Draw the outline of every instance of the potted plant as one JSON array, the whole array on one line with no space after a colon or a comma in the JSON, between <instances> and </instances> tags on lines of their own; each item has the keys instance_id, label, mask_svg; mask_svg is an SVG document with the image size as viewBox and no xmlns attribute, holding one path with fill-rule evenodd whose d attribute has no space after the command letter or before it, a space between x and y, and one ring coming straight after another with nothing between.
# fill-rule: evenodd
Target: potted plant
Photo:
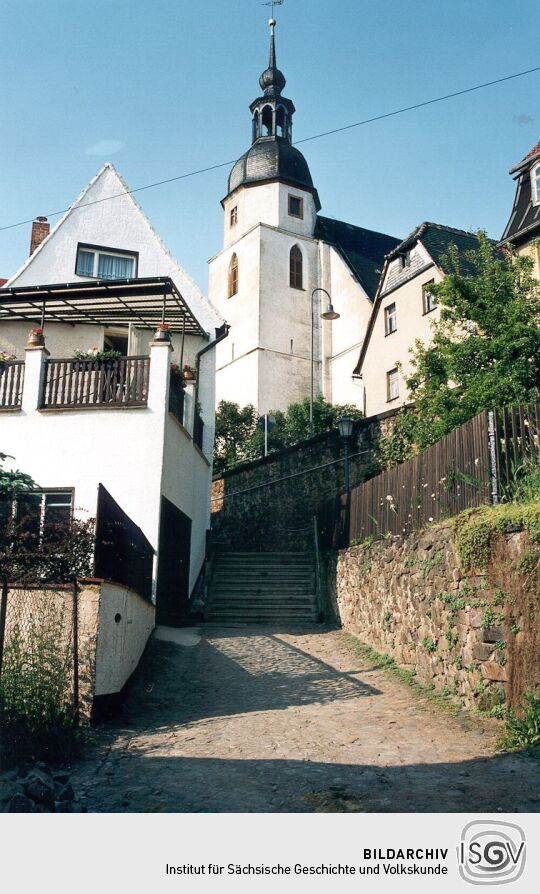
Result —
<instances>
[{"instance_id":1,"label":"potted plant","mask_svg":"<svg viewBox=\"0 0 540 894\"><path fill-rule=\"evenodd\" d=\"M156 331L152 341L156 342L170 342L169 324L165 323L158 323L156 327Z\"/></svg>"},{"instance_id":2,"label":"potted plant","mask_svg":"<svg viewBox=\"0 0 540 894\"><path fill-rule=\"evenodd\" d=\"M96 367L110 369L115 365L116 361L120 359L122 355L120 351L109 349L101 350L96 347L86 351L78 350L74 352L74 369L79 371L91 369Z\"/></svg>"},{"instance_id":3,"label":"potted plant","mask_svg":"<svg viewBox=\"0 0 540 894\"><path fill-rule=\"evenodd\" d=\"M44 341L43 328L40 326L36 326L31 328L27 341L27 347L43 347L45 343Z\"/></svg>"},{"instance_id":4,"label":"potted plant","mask_svg":"<svg viewBox=\"0 0 540 894\"><path fill-rule=\"evenodd\" d=\"M7 353L0 351L0 374L6 369L7 363L16 359L14 355L8 355Z\"/></svg>"},{"instance_id":5,"label":"potted plant","mask_svg":"<svg viewBox=\"0 0 540 894\"><path fill-rule=\"evenodd\" d=\"M171 379L177 387L185 388L185 383L183 374L178 363L172 361L171 366Z\"/></svg>"},{"instance_id":6,"label":"potted plant","mask_svg":"<svg viewBox=\"0 0 540 894\"><path fill-rule=\"evenodd\" d=\"M184 364L183 369L183 378L186 383L192 383L196 381L196 370L188 364Z\"/></svg>"}]
</instances>

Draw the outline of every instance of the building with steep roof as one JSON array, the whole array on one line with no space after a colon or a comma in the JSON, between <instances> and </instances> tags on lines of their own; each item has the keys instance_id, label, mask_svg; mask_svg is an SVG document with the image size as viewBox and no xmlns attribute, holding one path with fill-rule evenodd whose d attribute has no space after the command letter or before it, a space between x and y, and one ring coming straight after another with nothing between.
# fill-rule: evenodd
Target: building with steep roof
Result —
<instances>
[{"instance_id":1,"label":"building with steep roof","mask_svg":"<svg viewBox=\"0 0 540 894\"><path fill-rule=\"evenodd\" d=\"M529 152L517 165L512 168L509 172L517 182L514 202L511 214L501 240L502 244L511 243L519 253L531 256L534 263L535 274L540 280L540 246L538 241L540 237L540 141Z\"/></svg>"},{"instance_id":2,"label":"building with steep roof","mask_svg":"<svg viewBox=\"0 0 540 894\"><path fill-rule=\"evenodd\" d=\"M385 256L400 242L396 238L319 215L321 203L306 160L292 142L294 103L283 95L287 79L277 67L273 18L271 21L269 64L259 79L261 94L250 104L252 146L235 162L228 179L227 194L221 203L224 211L224 248L210 261L209 298L231 326L230 337L217 348L216 398L254 405L260 413L281 410L313 393L323 393L331 402L363 405L362 385L351 374L370 315ZM331 297L339 317L332 321L321 318Z\"/></svg>"},{"instance_id":3,"label":"building with steep roof","mask_svg":"<svg viewBox=\"0 0 540 894\"><path fill-rule=\"evenodd\" d=\"M401 407L409 401L405 381L411 370L410 350L417 339L427 344L431 339L433 323L439 320L439 308L430 286L441 281L445 274L446 258L451 247L458 250L462 271L467 272L467 253L478 248L478 235L432 222L423 222L404 240L387 255L362 348L353 374L361 379L364 387L366 415L378 414Z\"/></svg>"}]
</instances>

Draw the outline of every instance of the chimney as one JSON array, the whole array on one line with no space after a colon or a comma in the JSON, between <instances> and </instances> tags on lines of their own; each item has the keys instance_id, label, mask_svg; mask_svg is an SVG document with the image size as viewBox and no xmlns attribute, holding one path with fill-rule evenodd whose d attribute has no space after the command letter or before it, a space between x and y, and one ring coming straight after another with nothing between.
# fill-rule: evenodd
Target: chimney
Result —
<instances>
[{"instance_id":1,"label":"chimney","mask_svg":"<svg viewBox=\"0 0 540 894\"><path fill-rule=\"evenodd\" d=\"M50 229L50 225L48 222L46 217L40 216L32 223L32 227L30 249L30 255L32 255L49 233Z\"/></svg>"}]
</instances>

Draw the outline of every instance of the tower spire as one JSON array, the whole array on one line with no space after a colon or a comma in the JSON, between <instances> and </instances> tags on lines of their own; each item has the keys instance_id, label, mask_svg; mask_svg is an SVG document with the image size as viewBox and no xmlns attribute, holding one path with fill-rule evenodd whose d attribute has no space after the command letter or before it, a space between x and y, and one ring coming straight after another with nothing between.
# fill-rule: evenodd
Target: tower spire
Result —
<instances>
[{"instance_id":1,"label":"tower spire","mask_svg":"<svg viewBox=\"0 0 540 894\"><path fill-rule=\"evenodd\" d=\"M262 74L259 80L260 85L266 97L279 97L286 83L285 75L277 68L276 61L275 38L275 32L276 20L272 17L269 21L270 31L270 41L269 62L268 67Z\"/></svg>"}]
</instances>

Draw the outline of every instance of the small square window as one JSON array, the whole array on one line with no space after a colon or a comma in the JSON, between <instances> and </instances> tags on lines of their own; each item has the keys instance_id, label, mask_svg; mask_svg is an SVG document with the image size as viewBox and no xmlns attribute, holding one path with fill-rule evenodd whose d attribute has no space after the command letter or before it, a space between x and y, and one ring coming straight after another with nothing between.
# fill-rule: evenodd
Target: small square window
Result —
<instances>
[{"instance_id":1,"label":"small square window","mask_svg":"<svg viewBox=\"0 0 540 894\"><path fill-rule=\"evenodd\" d=\"M230 226L233 226L237 224L238 220L238 206L235 206L231 209L230 214Z\"/></svg>"},{"instance_id":2,"label":"small square window","mask_svg":"<svg viewBox=\"0 0 540 894\"><path fill-rule=\"evenodd\" d=\"M303 198L288 194L288 211L289 215L303 220Z\"/></svg>"},{"instance_id":3,"label":"small square window","mask_svg":"<svg viewBox=\"0 0 540 894\"><path fill-rule=\"evenodd\" d=\"M397 321L396 304L392 303L385 308L385 334L387 335L392 333L397 330Z\"/></svg>"},{"instance_id":4,"label":"small square window","mask_svg":"<svg viewBox=\"0 0 540 894\"><path fill-rule=\"evenodd\" d=\"M423 312L426 314L432 311L437 307L438 303L437 297L431 288L434 284L434 280L432 280L422 286L423 296Z\"/></svg>"},{"instance_id":5,"label":"small square window","mask_svg":"<svg viewBox=\"0 0 540 894\"><path fill-rule=\"evenodd\" d=\"M397 399L399 396L399 375L398 370L399 369L395 368L387 372L387 400L390 401Z\"/></svg>"}]
</instances>

